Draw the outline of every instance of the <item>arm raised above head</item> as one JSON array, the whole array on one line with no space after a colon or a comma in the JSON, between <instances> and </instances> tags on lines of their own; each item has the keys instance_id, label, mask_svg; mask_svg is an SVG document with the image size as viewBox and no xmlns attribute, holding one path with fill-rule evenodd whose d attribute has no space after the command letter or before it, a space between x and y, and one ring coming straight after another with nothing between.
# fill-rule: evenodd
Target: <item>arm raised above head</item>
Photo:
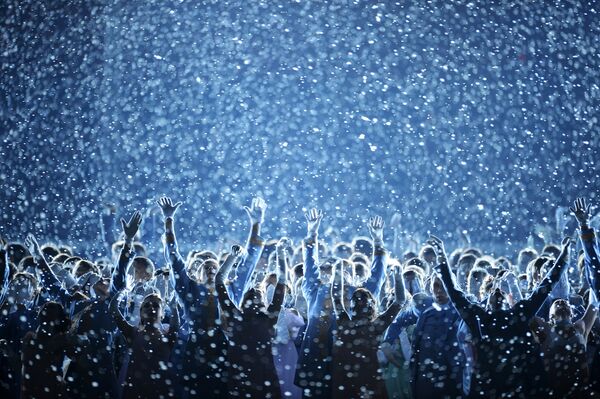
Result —
<instances>
[{"instance_id":1,"label":"arm raised above head","mask_svg":"<svg viewBox=\"0 0 600 399\"><path fill-rule=\"evenodd\" d=\"M125 289L126 283L126 277L127 269L134 255L133 246L133 240L139 230L143 219L141 214L139 211L135 211L128 222L121 218L121 223L125 237L124 244L120 252L118 262L111 277L110 292L111 297L119 291Z\"/></svg>"},{"instance_id":2,"label":"arm raised above head","mask_svg":"<svg viewBox=\"0 0 600 399\"><path fill-rule=\"evenodd\" d=\"M121 292L116 293L112 298L110 302L109 309L110 313L114 320L118 328L121 332L130 345L133 341L135 332L135 327L127 322L127 321L123 316L118 306L119 304L119 297Z\"/></svg>"},{"instance_id":3,"label":"arm raised above head","mask_svg":"<svg viewBox=\"0 0 600 399\"><path fill-rule=\"evenodd\" d=\"M244 206L244 209L248 215L250 223L250 232L247 241L245 255L236 270L237 277L232 283L231 291L234 297L234 300L238 305L246 291L253 286L252 277L263 251L265 243L260 235L261 227L264 222L265 214L267 206L266 202L260 197L257 197L252 200L250 207Z\"/></svg>"},{"instance_id":4,"label":"arm raised above head","mask_svg":"<svg viewBox=\"0 0 600 399\"><path fill-rule=\"evenodd\" d=\"M363 287L367 289L373 294L375 298L379 298L385 279L385 271L387 264L387 252L384 247L383 236L384 221L379 215L374 217L370 218L368 226L373 242L373 259L371 269L371 274Z\"/></svg>"},{"instance_id":5,"label":"arm raised above head","mask_svg":"<svg viewBox=\"0 0 600 399\"><path fill-rule=\"evenodd\" d=\"M156 202L161 209L164 219L165 234L164 239L165 251L165 255L170 263L173 273L173 277L175 284L175 291L181 300L187 314L190 309L190 304L189 297L199 293L192 288L194 284L188 275L185 269L185 263L179 251L174 226L174 218L176 212L182 204L182 202L173 203L172 199L168 197L162 197Z\"/></svg>"},{"instance_id":6,"label":"arm raised above head","mask_svg":"<svg viewBox=\"0 0 600 399\"><path fill-rule=\"evenodd\" d=\"M484 313L484 309L480 306L470 301L462 290L459 289L454 276L448 264L445 249L442 240L435 236L431 235L427 242L427 243L433 247L436 253L438 265L437 264L436 270L440 275L448 296L459 314L464 321L468 324L475 317Z\"/></svg>"},{"instance_id":7,"label":"arm raised above head","mask_svg":"<svg viewBox=\"0 0 600 399\"><path fill-rule=\"evenodd\" d=\"M562 248L560 254L548 272L529 297L516 303L514 307L518 312L528 319L534 316L547 298L560 279L562 274L566 268L566 261L571 243L571 237L565 237L562 242Z\"/></svg>"},{"instance_id":8,"label":"arm raised above head","mask_svg":"<svg viewBox=\"0 0 600 399\"><path fill-rule=\"evenodd\" d=\"M233 265L242 254L243 251L240 245L233 245L230 252L225 261L219 270L215 278L215 286L219 303L223 311L230 315L237 309L230 296L225 284L225 281L230 272Z\"/></svg>"},{"instance_id":9,"label":"arm raised above head","mask_svg":"<svg viewBox=\"0 0 600 399\"><path fill-rule=\"evenodd\" d=\"M307 236L303 242L303 250L304 278L302 284L302 288L305 298L308 302L312 299L312 295L310 295L318 286L318 275L317 271L318 255L318 230L323 217L323 211L313 208L304 215L307 221Z\"/></svg>"}]
</instances>

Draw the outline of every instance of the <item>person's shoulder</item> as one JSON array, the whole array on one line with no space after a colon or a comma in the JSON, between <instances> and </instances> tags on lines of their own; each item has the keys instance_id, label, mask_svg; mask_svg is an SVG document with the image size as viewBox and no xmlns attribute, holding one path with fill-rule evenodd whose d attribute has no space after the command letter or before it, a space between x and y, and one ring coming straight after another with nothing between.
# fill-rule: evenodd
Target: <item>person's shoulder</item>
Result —
<instances>
[{"instance_id":1,"label":"person's shoulder","mask_svg":"<svg viewBox=\"0 0 600 399\"><path fill-rule=\"evenodd\" d=\"M424 320L433 317L435 317L438 312L439 311L432 306L429 306L420 313L419 319Z\"/></svg>"}]
</instances>

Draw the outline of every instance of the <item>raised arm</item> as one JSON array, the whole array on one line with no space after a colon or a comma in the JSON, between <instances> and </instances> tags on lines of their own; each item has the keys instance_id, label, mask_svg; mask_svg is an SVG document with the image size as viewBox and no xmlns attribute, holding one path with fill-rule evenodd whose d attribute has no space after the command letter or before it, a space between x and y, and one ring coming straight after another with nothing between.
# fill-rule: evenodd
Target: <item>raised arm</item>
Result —
<instances>
[{"instance_id":1,"label":"raised arm","mask_svg":"<svg viewBox=\"0 0 600 399\"><path fill-rule=\"evenodd\" d=\"M333 284L331 286L331 294L333 302L334 310L335 314L338 319L344 319L346 320L350 318L345 308L343 295L344 291L344 282L345 278L344 273L344 266L343 261L338 261L332 266L333 270L332 271L334 279L333 280Z\"/></svg>"},{"instance_id":2,"label":"raised arm","mask_svg":"<svg viewBox=\"0 0 600 399\"><path fill-rule=\"evenodd\" d=\"M174 347L177 341L178 334L180 326L180 319L177 305L177 301L171 301L170 309L171 307L171 313L169 323L169 330L167 336L167 338L172 349Z\"/></svg>"},{"instance_id":3,"label":"raised arm","mask_svg":"<svg viewBox=\"0 0 600 399\"><path fill-rule=\"evenodd\" d=\"M397 338L398 338L402 330L416 323L418 319L418 317L412 309L408 308L408 309L403 310L397 315L392 323L389 327L385 334L384 341L391 343Z\"/></svg>"},{"instance_id":4,"label":"raised arm","mask_svg":"<svg viewBox=\"0 0 600 399\"><path fill-rule=\"evenodd\" d=\"M318 232L321 221L323 217L323 211L313 208L304 215L307 221L307 236L303 241L303 253L304 275L304 279L302 283L302 289L309 306L312 299L312 293L318 288L318 275L317 271L318 253Z\"/></svg>"},{"instance_id":5,"label":"raised arm","mask_svg":"<svg viewBox=\"0 0 600 399\"><path fill-rule=\"evenodd\" d=\"M119 292L112 297L109 307L110 313L114 320L118 328L131 346L133 342L135 331L135 327L128 323L126 319L123 316L118 306L119 304L119 297L121 292Z\"/></svg>"},{"instance_id":6,"label":"raised arm","mask_svg":"<svg viewBox=\"0 0 600 399\"><path fill-rule=\"evenodd\" d=\"M450 299L461 317L468 325L473 319L473 318L485 312L482 307L470 301L462 290L459 289L457 285L453 274L448 264L444 246L442 240L435 236L431 235L427 243L433 247L436 252L438 265L436 269L440 274L442 281Z\"/></svg>"},{"instance_id":7,"label":"raised arm","mask_svg":"<svg viewBox=\"0 0 600 399\"><path fill-rule=\"evenodd\" d=\"M229 315L232 315L237 309L229 295L225 282L230 272L232 267L241 255L242 253L242 248L238 245L233 245L229 254L221 267L215 277L215 286L219 302L221 309Z\"/></svg>"},{"instance_id":8,"label":"raised arm","mask_svg":"<svg viewBox=\"0 0 600 399\"><path fill-rule=\"evenodd\" d=\"M285 286L287 278L287 269L288 269L286 252L291 248L292 244L291 240L286 237L282 237L276 245L277 265L278 265L277 272L277 283L271 304L269 305L268 310L269 314L274 315L278 314L281 309L285 295Z\"/></svg>"},{"instance_id":9,"label":"raised arm","mask_svg":"<svg viewBox=\"0 0 600 399\"><path fill-rule=\"evenodd\" d=\"M378 322L377 327L380 334L383 334L395 319L406 301L406 296L403 278L402 268L398 267L393 270L395 298L394 301L388 308L388 309L378 316L377 320Z\"/></svg>"},{"instance_id":10,"label":"raised arm","mask_svg":"<svg viewBox=\"0 0 600 399\"><path fill-rule=\"evenodd\" d=\"M593 291L590 291L589 303L583 316L576 322L580 327L583 332L584 337L586 341L589 334L596 320L598 313L598 301L596 296Z\"/></svg>"},{"instance_id":11,"label":"raised arm","mask_svg":"<svg viewBox=\"0 0 600 399\"><path fill-rule=\"evenodd\" d=\"M41 273L42 285L48 289L51 297L63 303L64 306L69 306L72 296L63 288L61 283L49 266L36 239L32 234L29 234L24 242L32 256L37 266Z\"/></svg>"},{"instance_id":12,"label":"raised arm","mask_svg":"<svg viewBox=\"0 0 600 399\"><path fill-rule=\"evenodd\" d=\"M383 286L387 261L387 253L384 247L383 238L383 233L384 221L379 215L374 217L370 218L368 227L373 241L373 258L370 277L365 283L364 287L370 291L376 299L379 298L381 290Z\"/></svg>"},{"instance_id":13,"label":"raised arm","mask_svg":"<svg viewBox=\"0 0 600 399\"><path fill-rule=\"evenodd\" d=\"M562 248L559 256L552 267L543 279L534 290L532 294L528 298L518 302L515 304L514 308L527 318L531 318L535 315L559 280L566 267L566 260L571 242L570 237L565 237L562 242Z\"/></svg>"},{"instance_id":14,"label":"raised arm","mask_svg":"<svg viewBox=\"0 0 600 399\"><path fill-rule=\"evenodd\" d=\"M591 205L586 203L585 199L581 198L578 198L570 209L576 218L579 224L580 234L580 239L584 252L585 274L591 288L594 290L596 297L600 297L600 260L598 254L598 249L594 229L590 227L588 223L589 219L589 214Z\"/></svg>"},{"instance_id":15,"label":"raised arm","mask_svg":"<svg viewBox=\"0 0 600 399\"><path fill-rule=\"evenodd\" d=\"M112 276L109 294L112 296L126 287L126 275L127 269L134 255L133 248L133 242L134 238L137 233L142 222L142 216L139 211L135 211L127 223L122 217L121 222L125 238L124 244L121 250L118 261L117 266L114 270Z\"/></svg>"},{"instance_id":16,"label":"raised arm","mask_svg":"<svg viewBox=\"0 0 600 399\"><path fill-rule=\"evenodd\" d=\"M506 275L505 279L507 283L510 293L514 302L517 302L523 299L523 298L518 282L516 275L511 271L509 271Z\"/></svg>"},{"instance_id":17,"label":"raised arm","mask_svg":"<svg viewBox=\"0 0 600 399\"><path fill-rule=\"evenodd\" d=\"M250 221L250 232L246 244L246 254L236 270L236 279L233 281L231 290L235 302L238 306L244 294L253 284L251 280L255 269L262 254L264 248L265 242L260 236L261 226L264 221L265 213L267 205L265 201L261 198L257 197L252 200L250 207L245 206L244 209L247 213Z\"/></svg>"},{"instance_id":18,"label":"raised arm","mask_svg":"<svg viewBox=\"0 0 600 399\"><path fill-rule=\"evenodd\" d=\"M179 251L174 228L174 216L178 208L181 206L182 202L178 202L174 204L170 197L161 197L157 202L163 214L165 230L165 237L164 241L165 249L165 255L171 264L176 291L184 306L187 313L190 302L188 296L193 295L192 282L185 269L185 263Z\"/></svg>"}]
</instances>

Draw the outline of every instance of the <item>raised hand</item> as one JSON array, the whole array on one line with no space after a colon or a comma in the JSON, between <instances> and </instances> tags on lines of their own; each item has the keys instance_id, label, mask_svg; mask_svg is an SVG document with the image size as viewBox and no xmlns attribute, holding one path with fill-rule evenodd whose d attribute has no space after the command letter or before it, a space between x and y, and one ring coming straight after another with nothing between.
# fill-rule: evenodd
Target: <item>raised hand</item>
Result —
<instances>
[{"instance_id":1,"label":"raised hand","mask_svg":"<svg viewBox=\"0 0 600 399\"><path fill-rule=\"evenodd\" d=\"M121 218L121 222L124 234L125 234L125 240L131 242L137 233L142 222L142 216L139 211L135 211L128 222L125 221L125 219Z\"/></svg>"},{"instance_id":2,"label":"raised hand","mask_svg":"<svg viewBox=\"0 0 600 399\"><path fill-rule=\"evenodd\" d=\"M438 258L438 261L445 261L446 259L446 254L443 242L441 239L433 235L430 235L429 239L425 242L428 244L433 247L434 251L435 251Z\"/></svg>"},{"instance_id":3,"label":"raised hand","mask_svg":"<svg viewBox=\"0 0 600 399\"><path fill-rule=\"evenodd\" d=\"M586 205L586 202L584 198L577 198L574 202L574 206L568 208L574 215L578 221L581 227L587 227L587 225L589 218L590 209L591 205L589 204Z\"/></svg>"},{"instance_id":4,"label":"raised hand","mask_svg":"<svg viewBox=\"0 0 600 399\"><path fill-rule=\"evenodd\" d=\"M176 212L178 208L182 205L182 202L178 202L174 204L173 203L172 199L169 197L161 197L157 202L158 205L161 209L164 218L172 218Z\"/></svg>"},{"instance_id":5,"label":"raised hand","mask_svg":"<svg viewBox=\"0 0 600 399\"><path fill-rule=\"evenodd\" d=\"M247 213L250 219L252 225L259 223L263 223L264 219L265 213L267 206L266 202L261 197L257 197L252 200L250 207L244 206L244 209Z\"/></svg>"},{"instance_id":6,"label":"raised hand","mask_svg":"<svg viewBox=\"0 0 600 399\"><path fill-rule=\"evenodd\" d=\"M230 254L236 258L242 255L243 251L243 248L239 245L236 244L231 247L231 251Z\"/></svg>"},{"instance_id":7,"label":"raised hand","mask_svg":"<svg viewBox=\"0 0 600 399\"><path fill-rule=\"evenodd\" d=\"M42 253L41 248L35 237L34 237L32 233L28 234L25 240L25 245L28 249L31 255L34 257L40 256Z\"/></svg>"},{"instance_id":8,"label":"raised hand","mask_svg":"<svg viewBox=\"0 0 600 399\"><path fill-rule=\"evenodd\" d=\"M376 244L383 244L383 231L384 223L383 218L379 216L370 217L368 226L370 234L372 238Z\"/></svg>"},{"instance_id":9,"label":"raised hand","mask_svg":"<svg viewBox=\"0 0 600 399\"><path fill-rule=\"evenodd\" d=\"M573 241L570 236L567 236L562 240L561 245L561 251L559 256L557 260L557 262L562 261L560 262L565 261L568 255L569 249Z\"/></svg>"},{"instance_id":10,"label":"raised hand","mask_svg":"<svg viewBox=\"0 0 600 399\"><path fill-rule=\"evenodd\" d=\"M313 208L306 213L305 212L305 217L307 221L307 228L309 236L315 236L318 234L318 230L322 219L323 218L323 214L322 210L318 210L315 208Z\"/></svg>"}]
</instances>

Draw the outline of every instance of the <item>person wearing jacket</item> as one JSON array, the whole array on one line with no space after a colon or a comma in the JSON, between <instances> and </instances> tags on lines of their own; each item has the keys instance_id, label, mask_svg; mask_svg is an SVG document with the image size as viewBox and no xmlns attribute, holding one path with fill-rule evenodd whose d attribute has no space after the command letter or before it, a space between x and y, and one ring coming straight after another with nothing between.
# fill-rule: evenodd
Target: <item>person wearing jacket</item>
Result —
<instances>
[{"instance_id":1,"label":"person wearing jacket","mask_svg":"<svg viewBox=\"0 0 600 399\"><path fill-rule=\"evenodd\" d=\"M496 398L509 396L528 398L546 396L546 386L538 347L530 330L531 321L558 281L565 268L568 251L571 241L568 237L563 240L561 252L548 273L528 298L516 302L512 308L508 308L507 295L499 288L493 289L489 296L486 308L469 300L466 294L457 287L455 279L447 263L443 242L435 236L431 236L429 242L436 250L438 257L438 270L451 301L470 331L474 347L478 355L475 360L470 390L470 397L479 397Z\"/></svg>"}]
</instances>

